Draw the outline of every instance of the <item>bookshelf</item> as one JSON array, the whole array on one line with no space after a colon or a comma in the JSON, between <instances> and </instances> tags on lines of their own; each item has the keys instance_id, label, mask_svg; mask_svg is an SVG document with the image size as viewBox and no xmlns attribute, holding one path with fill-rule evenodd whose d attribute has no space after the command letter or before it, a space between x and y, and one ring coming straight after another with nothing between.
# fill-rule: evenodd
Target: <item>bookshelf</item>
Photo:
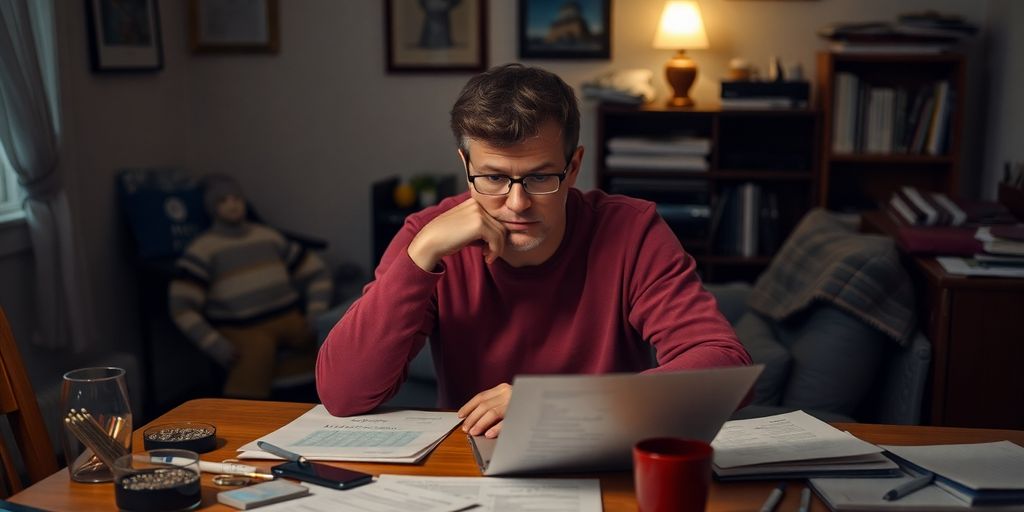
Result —
<instances>
[{"instance_id":1,"label":"bookshelf","mask_svg":"<svg viewBox=\"0 0 1024 512\"><path fill-rule=\"evenodd\" d=\"M834 210L856 212L880 208L897 188L905 185L955 195L959 186L962 123L965 97L965 59L955 52L930 55L908 54L879 55L820 52L818 56L817 71L819 108L822 114L822 142L818 196L822 205Z\"/></svg>"},{"instance_id":2,"label":"bookshelf","mask_svg":"<svg viewBox=\"0 0 1024 512\"><path fill-rule=\"evenodd\" d=\"M716 107L676 108L653 104L638 106L603 104L598 107L596 175L598 188L610 193L620 193L654 201L688 252L694 256L704 281L753 280L767 266L778 247L802 216L817 202L818 116L816 111L807 109L763 110L724 110ZM707 140L706 169L652 169L643 165L631 166L609 162L608 157L622 152L615 143L623 138L662 140L681 137ZM744 204L742 198L744 187L755 201Z\"/></svg>"}]
</instances>

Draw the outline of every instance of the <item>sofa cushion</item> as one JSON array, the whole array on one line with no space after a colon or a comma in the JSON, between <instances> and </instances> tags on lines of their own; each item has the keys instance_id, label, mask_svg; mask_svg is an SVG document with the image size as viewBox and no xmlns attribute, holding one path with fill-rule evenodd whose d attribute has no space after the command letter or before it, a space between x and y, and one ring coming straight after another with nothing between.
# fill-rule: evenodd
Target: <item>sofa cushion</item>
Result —
<instances>
[{"instance_id":1,"label":"sofa cushion","mask_svg":"<svg viewBox=\"0 0 1024 512\"><path fill-rule=\"evenodd\" d=\"M827 304L819 304L802 314L787 321L774 323L776 337L789 351L792 361L781 405L788 408L833 412L852 417L879 374L883 360L891 343L886 335L843 310Z\"/></svg>"},{"instance_id":2,"label":"sofa cushion","mask_svg":"<svg viewBox=\"0 0 1024 512\"><path fill-rule=\"evenodd\" d=\"M739 320L734 326L737 336L750 355L753 363L766 365L764 370L755 383L755 395L752 403L762 405L779 405L789 375L791 357L787 348L778 342L771 326L768 321L758 314L748 311Z\"/></svg>"}]
</instances>

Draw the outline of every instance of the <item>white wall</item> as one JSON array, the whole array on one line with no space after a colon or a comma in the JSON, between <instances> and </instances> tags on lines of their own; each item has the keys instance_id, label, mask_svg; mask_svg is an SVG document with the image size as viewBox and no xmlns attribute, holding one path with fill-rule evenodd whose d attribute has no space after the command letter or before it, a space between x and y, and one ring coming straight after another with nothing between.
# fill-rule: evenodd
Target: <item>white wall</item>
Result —
<instances>
[{"instance_id":1,"label":"white wall","mask_svg":"<svg viewBox=\"0 0 1024 512\"><path fill-rule=\"evenodd\" d=\"M1021 143L1024 126L1024 59L1021 54L1024 49L1024 34L1021 30L1024 25L1024 3L1012 0L990 0L988 18L990 43L986 70L990 78L990 83L984 165L984 178L981 184L982 196L991 199L995 197L998 183L1001 179L1004 162L1024 162L1024 147Z\"/></svg>"},{"instance_id":2,"label":"white wall","mask_svg":"<svg viewBox=\"0 0 1024 512\"><path fill-rule=\"evenodd\" d=\"M75 217L85 245L83 256L89 265L101 339L118 346L138 339L133 275L123 245L114 192L114 171L124 167L179 165L199 172L222 171L238 176L255 206L276 224L326 238L332 244L327 257L333 263L351 261L369 269L369 184L380 177L421 171L459 171L447 125L448 109L468 75L389 75L385 73L382 1L289 0L281 3L281 52L276 55L192 55L186 45L186 1L160 1L165 67L160 73L136 75L100 75L89 71L83 3L59 1L65 131L64 160ZM711 103L718 95L717 82L731 57L740 56L763 67L774 54L788 64L800 62L812 78L815 52L824 47L814 31L829 21L893 20L897 13L928 8L960 14L975 23L984 24L986 3L967 0L824 0L807 2L722 0L701 0L712 48L691 54L701 69L694 95L698 102ZM659 94L667 92L659 71L672 53L649 48L663 0L617 0L613 2L613 44L611 61L530 61L556 72L574 86L605 70L641 67L655 70ZM516 5L512 0L489 0L489 64L516 61ZM591 146L593 138L593 104L583 109L582 144ZM592 186L592 147L580 185Z\"/></svg>"}]
</instances>

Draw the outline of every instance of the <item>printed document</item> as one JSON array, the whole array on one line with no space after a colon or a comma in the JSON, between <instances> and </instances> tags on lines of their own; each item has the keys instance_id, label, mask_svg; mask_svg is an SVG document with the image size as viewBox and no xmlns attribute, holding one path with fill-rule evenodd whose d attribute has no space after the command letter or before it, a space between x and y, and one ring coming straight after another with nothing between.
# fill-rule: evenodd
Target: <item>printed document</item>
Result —
<instances>
[{"instance_id":1,"label":"printed document","mask_svg":"<svg viewBox=\"0 0 1024 512\"><path fill-rule=\"evenodd\" d=\"M835 428L802 411L752 419L727 421L711 444L714 449L714 464L721 469L759 464L818 459L831 459L843 457L864 456L881 453L882 449Z\"/></svg>"},{"instance_id":2,"label":"printed document","mask_svg":"<svg viewBox=\"0 0 1024 512\"><path fill-rule=\"evenodd\" d=\"M441 412L406 410L376 413L347 417L335 417L329 414L323 405L318 405L287 425L261 438L242 446L238 459L278 459L274 455L261 451L256 443L262 440L299 454L311 460L333 460L399 463L407 462L414 463L425 457L460 421L455 412Z\"/></svg>"},{"instance_id":3,"label":"printed document","mask_svg":"<svg viewBox=\"0 0 1024 512\"><path fill-rule=\"evenodd\" d=\"M341 510L357 510L363 512L449 512L467 509L477 503L474 498L467 498L441 490L434 490L384 481L378 481L348 490L338 490L316 485L309 485L310 495L305 497L261 507L260 511L271 512L295 511L308 512L333 512ZM474 507L470 510L480 510Z\"/></svg>"},{"instance_id":4,"label":"printed document","mask_svg":"<svg viewBox=\"0 0 1024 512\"><path fill-rule=\"evenodd\" d=\"M379 482L402 484L416 490L433 490L460 497L480 505L471 511L498 511L561 512L565 511L584 512L600 512L602 508L600 482L596 479L546 479L463 477L430 477L395 475L381 475Z\"/></svg>"}]
</instances>

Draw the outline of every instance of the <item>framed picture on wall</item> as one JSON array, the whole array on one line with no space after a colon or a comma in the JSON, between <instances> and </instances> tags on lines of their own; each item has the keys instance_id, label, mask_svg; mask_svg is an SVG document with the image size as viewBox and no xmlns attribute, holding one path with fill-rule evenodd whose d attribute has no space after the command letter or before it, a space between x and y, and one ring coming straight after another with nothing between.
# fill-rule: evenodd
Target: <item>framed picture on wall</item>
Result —
<instances>
[{"instance_id":1,"label":"framed picture on wall","mask_svg":"<svg viewBox=\"0 0 1024 512\"><path fill-rule=\"evenodd\" d=\"M142 71L157 71L163 68L163 58L158 4L156 0L85 0L92 69L101 72Z\"/></svg>"},{"instance_id":2,"label":"framed picture on wall","mask_svg":"<svg viewBox=\"0 0 1024 512\"><path fill-rule=\"evenodd\" d=\"M519 0L519 57L525 59L610 59L611 7L611 0L580 0L570 1L548 0Z\"/></svg>"},{"instance_id":3,"label":"framed picture on wall","mask_svg":"<svg viewBox=\"0 0 1024 512\"><path fill-rule=\"evenodd\" d=\"M487 38L486 23L486 0L385 0L385 22L387 70L393 73L416 72L477 72L486 69Z\"/></svg>"},{"instance_id":4,"label":"framed picture on wall","mask_svg":"<svg viewBox=\"0 0 1024 512\"><path fill-rule=\"evenodd\" d=\"M278 0L189 0L189 37L191 49L197 53L276 53L279 48Z\"/></svg>"}]
</instances>

